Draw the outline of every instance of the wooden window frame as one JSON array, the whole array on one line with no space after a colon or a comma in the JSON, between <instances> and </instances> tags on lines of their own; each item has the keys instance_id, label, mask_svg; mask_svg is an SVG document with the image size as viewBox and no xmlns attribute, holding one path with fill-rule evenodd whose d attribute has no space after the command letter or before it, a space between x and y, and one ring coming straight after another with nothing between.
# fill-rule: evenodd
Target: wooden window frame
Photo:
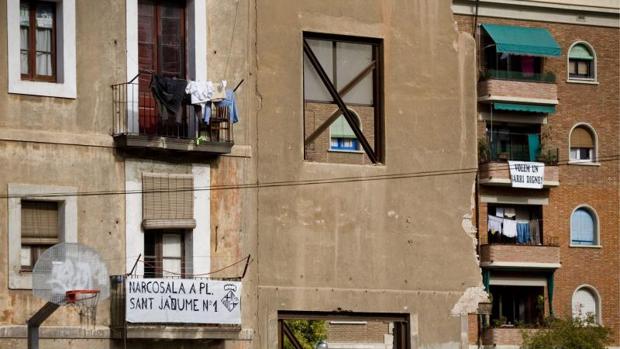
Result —
<instances>
[{"instance_id":1,"label":"wooden window frame","mask_svg":"<svg viewBox=\"0 0 620 349\"><path fill-rule=\"evenodd\" d=\"M385 158L384 147L384 113L383 64L383 39L349 36L310 32L303 32L303 52L316 72L338 108L330 117L313 131L304 141L305 146L311 143L342 114L353 131L361 147L373 164L383 163ZM371 45L372 49L372 63L366 68L346 86L339 91L331 81L310 46L307 40L331 41L335 44L341 42ZM369 73L372 73L373 79L374 132L374 150L356 122L356 118L343 100L344 91L349 91ZM304 92L304 103L307 102ZM306 133L304 125L304 138Z\"/></svg>"},{"instance_id":2,"label":"wooden window frame","mask_svg":"<svg viewBox=\"0 0 620 349\"><path fill-rule=\"evenodd\" d=\"M568 68L569 78L572 79L595 80L593 65L594 67L593 60L578 59L574 58L569 58L569 64ZM579 74L578 71L579 70L578 65L580 63L586 63L587 67L587 74ZM575 72L571 72L570 64L574 62Z\"/></svg>"},{"instance_id":3,"label":"wooden window frame","mask_svg":"<svg viewBox=\"0 0 620 349\"><path fill-rule=\"evenodd\" d=\"M57 11L55 2L34 0L21 0L19 5L25 4L29 4L28 49L28 74L21 74L21 80L52 82L57 82ZM48 4L52 5L53 18L52 23L52 34L51 32L52 41L51 48L52 72L51 76L37 74L36 57L36 31L37 27L36 22L36 13L37 7L42 4ZM20 23L20 31L22 26ZM20 56L22 50L20 48Z\"/></svg>"},{"instance_id":4,"label":"wooden window frame","mask_svg":"<svg viewBox=\"0 0 620 349\"><path fill-rule=\"evenodd\" d=\"M180 259L181 265L181 274L173 276L173 278L185 278L187 274L185 259L185 238L186 230L153 230L151 231L145 232L145 237L144 241L145 247L145 269L144 276L149 278L170 278L170 276L164 276L163 264L164 258L163 253L163 235L176 235L180 236L181 258L176 258L166 257L165 259ZM154 238L154 256L146 255L147 234L150 238ZM149 276L147 276L147 269L150 262L153 266L153 271L148 271Z\"/></svg>"}]
</instances>

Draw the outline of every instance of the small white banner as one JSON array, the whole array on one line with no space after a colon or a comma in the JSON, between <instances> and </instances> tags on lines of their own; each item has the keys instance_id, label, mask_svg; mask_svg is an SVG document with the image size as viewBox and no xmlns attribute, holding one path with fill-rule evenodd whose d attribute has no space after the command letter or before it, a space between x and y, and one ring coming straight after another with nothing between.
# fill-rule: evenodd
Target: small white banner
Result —
<instances>
[{"instance_id":1,"label":"small white banner","mask_svg":"<svg viewBox=\"0 0 620 349\"><path fill-rule=\"evenodd\" d=\"M205 324L241 324L240 306L241 290L241 282L230 281L187 279L127 278L126 283L126 321L134 323L182 323Z\"/></svg>"},{"instance_id":2,"label":"small white banner","mask_svg":"<svg viewBox=\"0 0 620 349\"><path fill-rule=\"evenodd\" d=\"M512 186L516 188L525 188L542 189L544 181L544 163L536 162L514 161L508 161Z\"/></svg>"}]
</instances>

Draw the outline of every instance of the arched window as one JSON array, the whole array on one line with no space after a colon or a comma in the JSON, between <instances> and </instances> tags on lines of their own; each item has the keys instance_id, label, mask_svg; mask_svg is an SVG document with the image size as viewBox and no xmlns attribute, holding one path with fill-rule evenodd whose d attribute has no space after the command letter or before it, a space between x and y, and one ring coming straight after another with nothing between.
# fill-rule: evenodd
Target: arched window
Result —
<instances>
[{"instance_id":1,"label":"arched window","mask_svg":"<svg viewBox=\"0 0 620 349\"><path fill-rule=\"evenodd\" d=\"M588 286L582 286L575 291L572 298L572 314L575 319L587 320L590 318L596 323L600 323L600 315L598 294L594 289Z\"/></svg>"},{"instance_id":2,"label":"arched window","mask_svg":"<svg viewBox=\"0 0 620 349\"><path fill-rule=\"evenodd\" d=\"M568 57L568 75L569 80L596 80L596 57L594 51L591 46L583 42L573 44L569 50Z\"/></svg>"},{"instance_id":3,"label":"arched window","mask_svg":"<svg viewBox=\"0 0 620 349\"><path fill-rule=\"evenodd\" d=\"M594 134L592 130L584 125L579 125L574 127L570 135L570 148L569 155L570 161L587 162L595 162L596 152L595 146L596 144Z\"/></svg>"},{"instance_id":4,"label":"arched window","mask_svg":"<svg viewBox=\"0 0 620 349\"><path fill-rule=\"evenodd\" d=\"M589 208L581 206L574 210L571 216L570 228L571 240L571 245L582 246L590 246L599 244L598 237L598 225L596 216L593 211Z\"/></svg>"},{"instance_id":5,"label":"arched window","mask_svg":"<svg viewBox=\"0 0 620 349\"><path fill-rule=\"evenodd\" d=\"M343 151L359 151L360 145L352 129L342 114L330 125L330 150ZM358 126L361 128L360 120L357 114L353 113Z\"/></svg>"}]
</instances>

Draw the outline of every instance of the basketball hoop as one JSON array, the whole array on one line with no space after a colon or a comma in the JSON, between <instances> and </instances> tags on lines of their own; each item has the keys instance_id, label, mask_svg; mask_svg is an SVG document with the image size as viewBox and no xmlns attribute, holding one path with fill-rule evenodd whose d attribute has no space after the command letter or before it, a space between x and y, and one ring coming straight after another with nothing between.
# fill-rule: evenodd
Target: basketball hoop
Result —
<instances>
[{"instance_id":1,"label":"basketball hoop","mask_svg":"<svg viewBox=\"0 0 620 349\"><path fill-rule=\"evenodd\" d=\"M84 290L72 290L66 291L65 303L68 305L76 308L80 317L80 322L82 326L93 327L96 325L96 310L99 298L100 290L86 289Z\"/></svg>"}]
</instances>

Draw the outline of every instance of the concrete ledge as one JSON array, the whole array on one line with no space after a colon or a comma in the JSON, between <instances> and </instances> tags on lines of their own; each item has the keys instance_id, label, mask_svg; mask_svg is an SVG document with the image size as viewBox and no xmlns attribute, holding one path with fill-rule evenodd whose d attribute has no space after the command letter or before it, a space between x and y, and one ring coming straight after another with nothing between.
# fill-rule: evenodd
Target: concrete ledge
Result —
<instances>
[{"instance_id":1,"label":"concrete ledge","mask_svg":"<svg viewBox=\"0 0 620 349\"><path fill-rule=\"evenodd\" d=\"M130 339L220 339L243 340L252 340L254 332L252 329L242 329L236 326L227 327L215 326L169 326L163 325L159 326L155 325L133 325L127 324L127 338Z\"/></svg>"},{"instance_id":2,"label":"concrete ledge","mask_svg":"<svg viewBox=\"0 0 620 349\"><path fill-rule=\"evenodd\" d=\"M106 339L110 338L110 329L106 326L85 327L73 326L41 326L39 333L41 339ZM0 326L0 338L27 338L27 325L8 325L6 326Z\"/></svg>"}]
</instances>

